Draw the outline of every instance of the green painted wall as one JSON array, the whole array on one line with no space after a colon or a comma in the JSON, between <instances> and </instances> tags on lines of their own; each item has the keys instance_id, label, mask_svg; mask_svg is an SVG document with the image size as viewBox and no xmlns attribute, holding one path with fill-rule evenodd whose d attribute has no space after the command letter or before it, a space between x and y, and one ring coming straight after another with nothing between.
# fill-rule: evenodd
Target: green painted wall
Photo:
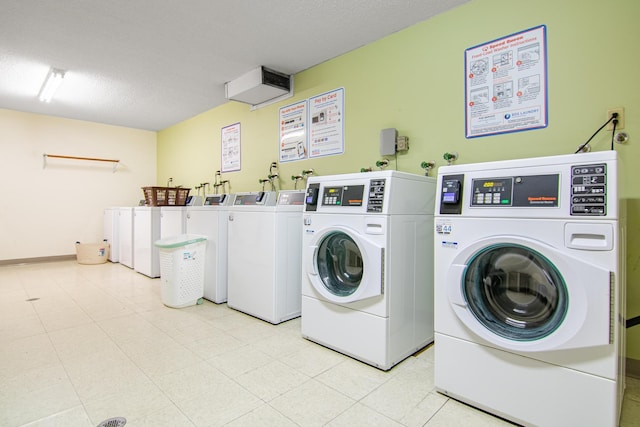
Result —
<instances>
[{"instance_id":1,"label":"green painted wall","mask_svg":"<svg viewBox=\"0 0 640 427\"><path fill-rule=\"evenodd\" d=\"M626 171L621 183L621 196L628 200L628 317L640 315L640 226L637 220L640 210L640 188L633 172L634 163L640 159L640 90L637 76L640 65L637 43L640 38L640 27L635 22L640 15L640 3L636 0L613 0L606 2L571 0L541 0L525 3L502 0L473 0L461 7L295 75L295 97L252 112L246 105L230 102L158 133L158 185L164 185L170 176L175 183L192 187L202 182L213 182L215 171L220 169L220 132L223 127L240 121L242 133L242 171L223 174L223 178L230 180L232 192L259 190L258 179L267 176L270 163L278 159L278 108L341 87L345 88L345 151L344 155L280 164L280 189L294 188L290 177L312 167L321 175L359 171L361 167L374 166L379 158L379 130L393 126L410 138L410 151L391 159L391 168L421 174L420 162L434 159L439 167L444 164L443 153L457 151L460 157L457 163L466 163L571 153L605 121L608 108L625 107L625 130L632 137L626 145L616 145ZM464 135L464 49L542 24L547 25L549 125L544 129L467 140ZM628 330L627 357L640 360L640 330L640 326ZM608 150L611 135L603 132L591 142L594 151Z\"/></svg>"}]
</instances>

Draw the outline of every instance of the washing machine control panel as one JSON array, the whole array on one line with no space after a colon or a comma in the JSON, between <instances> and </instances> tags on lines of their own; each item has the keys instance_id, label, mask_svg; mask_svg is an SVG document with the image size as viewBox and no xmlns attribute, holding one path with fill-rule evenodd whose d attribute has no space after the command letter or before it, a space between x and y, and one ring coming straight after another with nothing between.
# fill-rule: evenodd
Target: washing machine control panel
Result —
<instances>
[{"instance_id":1,"label":"washing machine control panel","mask_svg":"<svg viewBox=\"0 0 640 427\"><path fill-rule=\"evenodd\" d=\"M443 176L440 194L440 214L461 214L462 210L462 200L464 177L463 173L458 175L449 175Z\"/></svg>"},{"instance_id":2,"label":"washing machine control panel","mask_svg":"<svg viewBox=\"0 0 640 427\"><path fill-rule=\"evenodd\" d=\"M346 185L344 186L331 186L323 187L322 201L321 202L323 206L362 206L364 193L364 185Z\"/></svg>"},{"instance_id":3,"label":"washing machine control panel","mask_svg":"<svg viewBox=\"0 0 640 427\"><path fill-rule=\"evenodd\" d=\"M227 198L227 194L221 194L219 195L207 195L205 198L204 205L207 206L215 206L224 205Z\"/></svg>"},{"instance_id":4,"label":"washing machine control panel","mask_svg":"<svg viewBox=\"0 0 640 427\"><path fill-rule=\"evenodd\" d=\"M560 174L555 174L539 175L521 175L505 177L476 179L472 179L472 190L471 207L531 207L536 208L557 207L559 202L559 188Z\"/></svg>"},{"instance_id":5,"label":"washing machine control panel","mask_svg":"<svg viewBox=\"0 0 640 427\"><path fill-rule=\"evenodd\" d=\"M383 207L385 189L386 179L372 179L370 182L369 191L369 195L367 207L367 212L374 213L382 213Z\"/></svg>"},{"instance_id":6,"label":"washing machine control panel","mask_svg":"<svg viewBox=\"0 0 640 427\"><path fill-rule=\"evenodd\" d=\"M577 216L606 216L607 212L606 198L607 190L607 168L604 162L599 164L577 165L571 167L571 207L570 214Z\"/></svg>"},{"instance_id":7,"label":"washing machine control panel","mask_svg":"<svg viewBox=\"0 0 640 427\"><path fill-rule=\"evenodd\" d=\"M304 210L308 212L313 212L317 211L318 198L320 186L320 184L318 183L309 184L309 185L306 191L305 198L305 206Z\"/></svg>"}]
</instances>

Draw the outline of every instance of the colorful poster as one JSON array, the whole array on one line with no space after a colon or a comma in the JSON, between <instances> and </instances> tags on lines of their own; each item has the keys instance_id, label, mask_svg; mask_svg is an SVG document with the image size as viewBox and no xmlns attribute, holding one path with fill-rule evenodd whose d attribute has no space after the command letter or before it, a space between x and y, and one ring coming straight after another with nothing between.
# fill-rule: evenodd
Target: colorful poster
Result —
<instances>
[{"instance_id":1,"label":"colorful poster","mask_svg":"<svg viewBox=\"0 0 640 427\"><path fill-rule=\"evenodd\" d=\"M306 100L301 102L284 107L279 110L279 122L280 126L279 133L280 142L279 149L279 158L280 162L286 162L305 159L308 157L307 152L308 148L307 131L307 118L308 104Z\"/></svg>"},{"instance_id":2,"label":"colorful poster","mask_svg":"<svg viewBox=\"0 0 640 427\"><path fill-rule=\"evenodd\" d=\"M309 158L340 154L344 153L344 87L333 91L316 96L309 99Z\"/></svg>"},{"instance_id":3,"label":"colorful poster","mask_svg":"<svg viewBox=\"0 0 640 427\"><path fill-rule=\"evenodd\" d=\"M239 171L241 168L241 127L239 122L222 128L221 133L221 172Z\"/></svg>"},{"instance_id":4,"label":"colorful poster","mask_svg":"<svg viewBox=\"0 0 640 427\"><path fill-rule=\"evenodd\" d=\"M545 128L548 124L546 26L543 25L467 49L465 53L465 82L466 138L472 138L503 133Z\"/></svg>"}]
</instances>

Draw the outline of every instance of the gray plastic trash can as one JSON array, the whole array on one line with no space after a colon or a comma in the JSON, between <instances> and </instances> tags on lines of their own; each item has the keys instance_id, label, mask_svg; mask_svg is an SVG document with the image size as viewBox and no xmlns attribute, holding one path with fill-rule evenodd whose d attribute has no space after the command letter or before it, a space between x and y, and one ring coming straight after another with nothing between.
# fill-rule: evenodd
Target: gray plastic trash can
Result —
<instances>
[{"instance_id":1,"label":"gray plastic trash can","mask_svg":"<svg viewBox=\"0 0 640 427\"><path fill-rule=\"evenodd\" d=\"M206 237L197 235L184 234L158 240L153 244L159 249L161 290L162 301L167 307L180 308L202 303L204 288L204 275L206 244Z\"/></svg>"}]
</instances>

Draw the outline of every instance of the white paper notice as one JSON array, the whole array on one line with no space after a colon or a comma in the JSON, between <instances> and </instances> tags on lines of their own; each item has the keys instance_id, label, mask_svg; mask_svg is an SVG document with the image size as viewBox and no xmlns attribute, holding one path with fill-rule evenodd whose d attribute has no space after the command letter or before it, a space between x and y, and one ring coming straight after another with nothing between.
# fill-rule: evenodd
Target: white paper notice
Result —
<instances>
[{"instance_id":1,"label":"white paper notice","mask_svg":"<svg viewBox=\"0 0 640 427\"><path fill-rule=\"evenodd\" d=\"M310 150L309 157L316 157L340 154L344 153L344 88L341 88L309 99L309 114L310 118L309 133L309 146Z\"/></svg>"},{"instance_id":2,"label":"white paper notice","mask_svg":"<svg viewBox=\"0 0 640 427\"><path fill-rule=\"evenodd\" d=\"M280 124L280 135L279 156L280 162L285 162L297 160L301 160L307 158L308 143L307 140L307 100L281 108L279 116Z\"/></svg>"},{"instance_id":3,"label":"white paper notice","mask_svg":"<svg viewBox=\"0 0 640 427\"><path fill-rule=\"evenodd\" d=\"M221 159L222 163L221 168L221 172L239 171L241 168L241 130L240 123L236 123L222 128L221 133Z\"/></svg>"},{"instance_id":4,"label":"white paper notice","mask_svg":"<svg viewBox=\"0 0 640 427\"><path fill-rule=\"evenodd\" d=\"M466 137L470 138L502 133L542 128L547 126L547 72L546 27L543 25L467 49L465 53L465 79Z\"/></svg>"}]
</instances>

